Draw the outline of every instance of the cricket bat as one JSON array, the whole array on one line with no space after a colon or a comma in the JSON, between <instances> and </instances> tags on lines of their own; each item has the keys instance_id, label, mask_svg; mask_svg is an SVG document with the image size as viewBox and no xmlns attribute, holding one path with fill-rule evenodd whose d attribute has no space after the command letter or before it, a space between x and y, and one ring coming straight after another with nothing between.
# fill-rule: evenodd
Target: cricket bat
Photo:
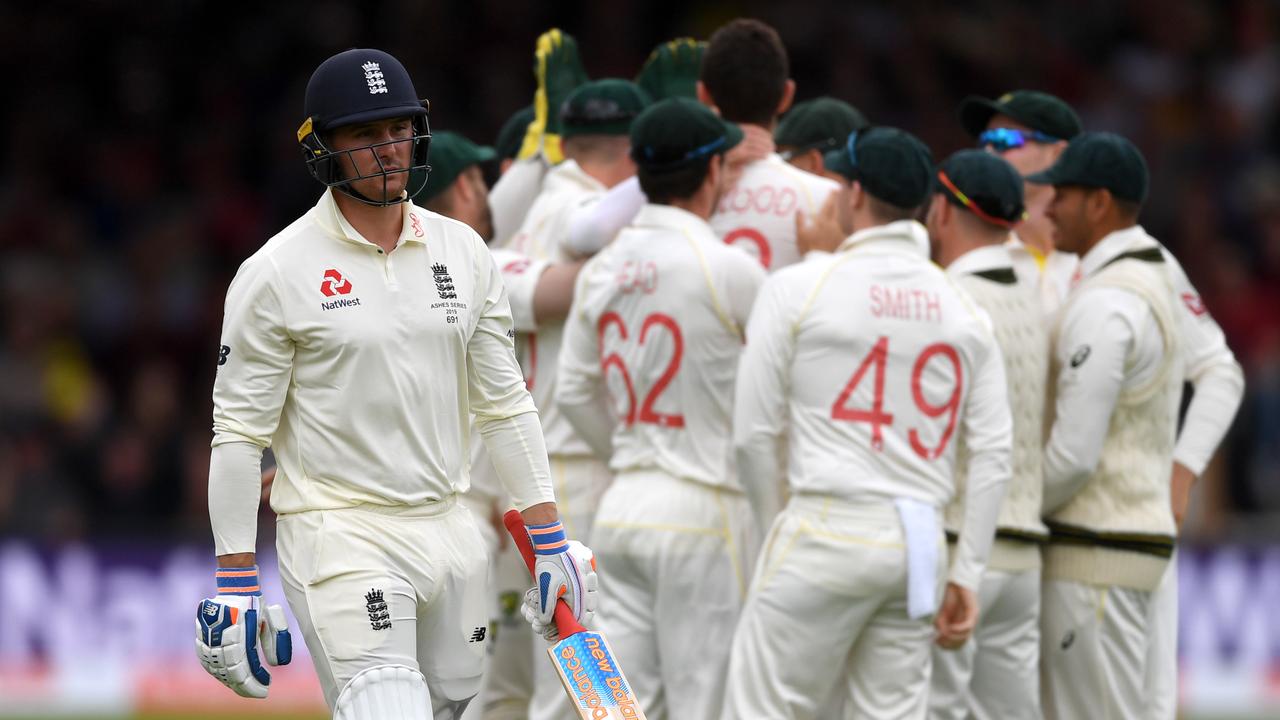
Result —
<instances>
[{"instance_id":1,"label":"cricket bat","mask_svg":"<svg viewBox=\"0 0 1280 720\"><path fill-rule=\"evenodd\" d=\"M573 616L572 611L563 599L559 599L553 617L561 639L547 650L565 689L582 720L609 720L614 719L645 720L645 716L606 639L602 634L585 629ZM532 576L535 559L532 543L520 513L512 508L504 515L504 523Z\"/></svg>"}]
</instances>

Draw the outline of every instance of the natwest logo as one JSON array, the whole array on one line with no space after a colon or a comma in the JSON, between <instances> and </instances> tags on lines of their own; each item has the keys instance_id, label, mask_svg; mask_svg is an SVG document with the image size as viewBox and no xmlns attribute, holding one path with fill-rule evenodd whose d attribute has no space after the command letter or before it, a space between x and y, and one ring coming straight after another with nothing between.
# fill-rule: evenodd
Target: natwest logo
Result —
<instances>
[{"instance_id":1,"label":"natwest logo","mask_svg":"<svg viewBox=\"0 0 1280 720\"><path fill-rule=\"evenodd\" d=\"M321 286L321 292L326 297L332 297L336 295L344 295L349 294L352 290L352 285L350 281L344 278L338 270L330 268L325 271Z\"/></svg>"}]
</instances>

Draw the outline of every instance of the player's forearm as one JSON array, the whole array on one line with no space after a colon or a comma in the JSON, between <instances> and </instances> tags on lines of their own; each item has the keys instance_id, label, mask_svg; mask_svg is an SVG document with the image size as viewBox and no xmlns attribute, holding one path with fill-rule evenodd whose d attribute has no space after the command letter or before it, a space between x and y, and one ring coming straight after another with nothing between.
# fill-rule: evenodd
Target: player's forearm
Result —
<instances>
[{"instance_id":1,"label":"player's forearm","mask_svg":"<svg viewBox=\"0 0 1280 720\"><path fill-rule=\"evenodd\" d=\"M783 471L778 450L779 438L772 436L754 436L735 443L735 456L739 478L753 512L759 532L765 533L782 506Z\"/></svg>"},{"instance_id":2,"label":"player's forearm","mask_svg":"<svg viewBox=\"0 0 1280 720\"><path fill-rule=\"evenodd\" d=\"M587 444L598 459L607 463L612 455L612 435L614 422L606 406L603 394L599 393L587 396L566 396L562 393L557 395L557 406L576 432Z\"/></svg>"},{"instance_id":3,"label":"player's forearm","mask_svg":"<svg viewBox=\"0 0 1280 720\"><path fill-rule=\"evenodd\" d=\"M539 325L560 321L567 317L572 305L576 280L585 261L576 262L551 264L541 275L535 287L532 302L534 320Z\"/></svg>"},{"instance_id":4,"label":"player's forearm","mask_svg":"<svg viewBox=\"0 0 1280 720\"><path fill-rule=\"evenodd\" d=\"M495 247L505 247L519 228L537 196L541 187L543 177L547 170L547 165L539 156L528 159L516 161L511 167L497 182L489 195L489 203L492 211L495 235L493 241Z\"/></svg>"},{"instance_id":5,"label":"player's forearm","mask_svg":"<svg viewBox=\"0 0 1280 720\"><path fill-rule=\"evenodd\" d=\"M593 255L613 240L616 235L635 218L647 199L640 187L638 179L633 177L610 189L599 201L576 212L570 223L566 246L572 254L581 257Z\"/></svg>"},{"instance_id":6,"label":"player's forearm","mask_svg":"<svg viewBox=\"0 0 1280 720\"><path fill-rule=\"evenodd\" d=\"M536 411L530 411L506 418L477 418L477 425L499 479L509 494L516 508L523 511L541 503L555 503L544 438Z\"/></svg>"},{"instance_id":7,"label":"player's forearm","mask_svg":"<svg viewBox=\"0 0 1280 720\"><path fill-rule=\"evenodd\" d=\"M972 455L970 460L963 524L960 530L955 561L952 565L949 580L977 592L991 550L1000 508L1011 473L1011 457L1007 448L999 448Z\"/></svg>"},{"instance_id":8,"label":"player's forearm","mask_svg":"<svg viewBox=\"0 0 1280 720\"><path fill-rule=\"evenodd\" d=\"M210 521L220 567L240 567L254 564L253 555L256 549L257 516L262 490L261 462L262 448L250 442L229 442L216 445L211 449L208 489L208 498ZM245 555L250 561L244 563Z\"/></svg>"},{"instance_id":9,"label":"player's forearm","mask_svg":"<svg viewBox=\"0 0 1280 720\"><path fill-rule=\"evenodd\" d=\"M1229 428L1241 402L1245 386L1243 372L1239 364L1229 354L1222 362L1215 363L1193 377L1194 395L1187 411L1185 421L1174 451L1174 460L1186 467L1196 476L1201 475Z\"/></svg>"}]
</instances>

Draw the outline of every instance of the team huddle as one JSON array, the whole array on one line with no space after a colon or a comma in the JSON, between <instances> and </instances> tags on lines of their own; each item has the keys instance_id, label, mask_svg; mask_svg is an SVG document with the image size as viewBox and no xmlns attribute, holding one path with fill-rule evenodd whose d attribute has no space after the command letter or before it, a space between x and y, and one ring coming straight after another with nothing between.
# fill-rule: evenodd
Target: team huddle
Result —
<instances>
[{"instance_id":1,"label":"team huddle","mask_svg":"<svg viewBox=\"0 0 1280 720\"><path fill-rule=\"evenodd\" d=\"M1150 186L1143 155L1123 136L1087 131L1062 99L1030 89L963 101L956 115L976 146L940 160L911 132L875 124L846 102L826 97L799 103L779 34L758 20L732 20L703 43L684 38L659 45L633 80L588 78L572 38L553 29L537 40L535 101L506 124L494 150L429 125L402 65L381 50L350 50L326 60L311 77L299 139L310 173L327 187L318 204L245 261L228 291L217 378L209 494L219 593L197 607L197 651L206 669L242 696L267 697L271 665L290 662L290 637L281 607L262 604L254 552L262 451L270 446L278 464L271 490L282 584L335 718L363 720L637 717L706 720L833 718L1174 718L1177 704L1175 543L1191 489L1229 427L1244 389L1241 370L1176 259L1137 223ZM615 715L579 704L545 654L570 619L606 636L634 699ZM482 166L497 160L502 174L490 190Z\"/></svg>"}]
</instances>

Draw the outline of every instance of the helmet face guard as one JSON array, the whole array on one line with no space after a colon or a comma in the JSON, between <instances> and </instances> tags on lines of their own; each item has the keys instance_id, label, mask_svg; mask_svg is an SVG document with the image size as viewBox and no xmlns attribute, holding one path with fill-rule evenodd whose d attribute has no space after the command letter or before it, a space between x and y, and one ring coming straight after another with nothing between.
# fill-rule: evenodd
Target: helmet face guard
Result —
<instances>
[{"instance_id":1,"label":"helmet face guard","mask_svg":"<svg viewBox=\"0 0 1280 720\"><path fill-rule=\"evenodd\" d=\"M312 118L308 118L298 131L298 138L307 168L312 176L323 184L368 205L384 207L402 203L417 195L425 186L430 167L427 162L431 137L426 112L411 116L413 134L411 138L392 140L341 151L332 150L313 126ZM375 149L388 145L405 142L413 142L410 167L387 171ZM345 178L339 156L346 155L352 168L358 167L353 154L371 152L379 168L377 172ZM419 170L416 187L408 187L395 198L387 198L387 180L393 174L408 174ZM382 200L376 200L365 195L352 187L353 182L381 177L383 182Z\"/></svg>"}]
</instances>

